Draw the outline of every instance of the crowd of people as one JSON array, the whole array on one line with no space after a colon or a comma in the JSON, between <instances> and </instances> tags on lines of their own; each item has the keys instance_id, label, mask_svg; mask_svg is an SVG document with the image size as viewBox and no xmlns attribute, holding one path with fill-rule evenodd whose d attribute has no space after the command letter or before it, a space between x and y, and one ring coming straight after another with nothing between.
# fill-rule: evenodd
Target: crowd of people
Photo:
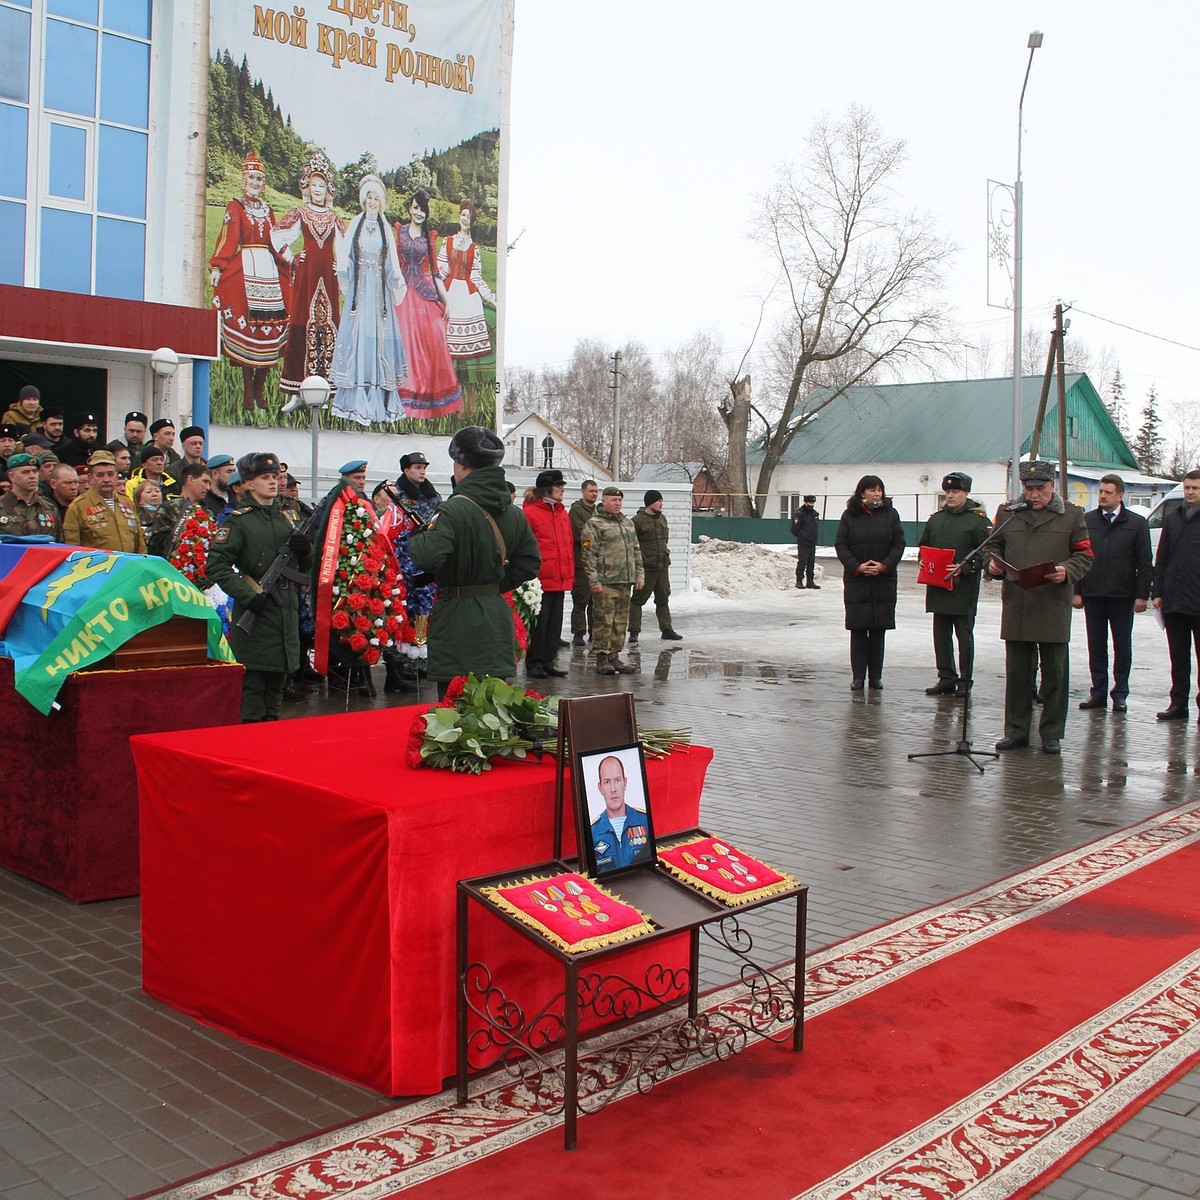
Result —
<instances>
[{"instance_id":1,"label":"crowd of people","mask_svg":"<svg viewBox=\"0 0 1200 1200\"><path fill-rule=\"evenodd\" d=\"M1087 630L1089 693L1079 709L1127 712L1134 617L1153 604L1165 629L1172 666L1169 705L1157 714L1158 721L1188 719L1192 653L1200 654L1200 499L1200 470L1189 472L1183 483L1184 504L1164 520L1156 557L1152 557L1148 521L1124 504L1125 482L1115 473L1101 477L1096 508L1085 512L1056 492L1054 465L1040 460L1020 463L1023 496L991 516L970 495L973 479L963 471L951 471L940 481L945 503L926 522L919 539L919 580L925 585L926 609L931 615L936 682L924 690L929 696L966 699L973 686L974 626L982 578L1002 582L1001 636L1006 652L1005 723L998 753L1029 747L1037 705L1037 729L1044 753L1060 755L1068 714L1069 648L1073 610L1083 610ZM850 634L851 690L882 689L887 631L896 628L897 567L905 551L905 531L878 475L862 477L839 520L833 547L842 566L845 625ZM812 555L818 539L815 516L805 517L816 498L807 496L791 527L797 542L796 588L812 587Z\"/></svg>"}]
</instances>

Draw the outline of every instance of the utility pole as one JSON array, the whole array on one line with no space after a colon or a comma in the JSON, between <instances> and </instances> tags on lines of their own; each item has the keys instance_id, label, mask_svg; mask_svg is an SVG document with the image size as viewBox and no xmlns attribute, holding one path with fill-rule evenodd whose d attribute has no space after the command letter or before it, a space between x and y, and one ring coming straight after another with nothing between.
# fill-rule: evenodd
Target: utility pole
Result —
<instances>
[{"instance_id":1,"label":"utility pole","mask_svg":"<svg viewBox=\"0 0 1200 1200\"><path fill-rule=\"evenodd\" d=\"M613 381L610 386L614 393L613 408L613 429L609 469L614 482L619 481L620 477L621 426L620 421L621 379L621 351L617 350L612 356L613 360Z\"/></svg>"}]
</instances>

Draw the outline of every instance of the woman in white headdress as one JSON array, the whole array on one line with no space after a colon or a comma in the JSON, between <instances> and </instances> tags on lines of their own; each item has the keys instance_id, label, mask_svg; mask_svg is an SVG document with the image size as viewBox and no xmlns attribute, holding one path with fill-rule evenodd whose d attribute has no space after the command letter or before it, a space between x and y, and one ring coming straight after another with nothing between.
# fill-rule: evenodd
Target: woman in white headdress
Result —
<instances>
[{"instance_id":1,"label":"woman in white headdress","mask_svg":"<svg viewBox=\"0 0 1200 1200\"><path fill-rule=\"evenodd\" d=\"M405 416L398 389L408 373L395 307L402 300L407 288L398 263L394 234L383 216L387 190L378 176L370 174L360 181L359 196L362 211L352 222L338 249L338 274L344 303L329 379L336 387L331 414L367 425L392 421Z\"/></svg>"}]
</instances>

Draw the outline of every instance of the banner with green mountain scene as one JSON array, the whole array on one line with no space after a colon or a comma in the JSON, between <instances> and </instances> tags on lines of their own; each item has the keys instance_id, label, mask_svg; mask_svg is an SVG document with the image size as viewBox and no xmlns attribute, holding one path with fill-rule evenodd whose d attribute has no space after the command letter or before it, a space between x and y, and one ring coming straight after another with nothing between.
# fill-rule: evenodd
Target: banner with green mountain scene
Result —
<instances>
[{"instance_id":1,"label":"banner with green mountain scene","mask_svg":"<svg viewBox=\"0 0 1200 1200\"><path fill-rule=\"evenodd\" d=\"M306 412L282 413L307 376L322 375L334 388L322 422L332 428L446 435L466 424L494 424L496 403L497 232L501 213L500 185L503 0L330 0L318 7L211 0L206 206L207 292L219 314L222 354L211 375L211 419L216 424L307 427Z\"/></svg>"}]
</instances>

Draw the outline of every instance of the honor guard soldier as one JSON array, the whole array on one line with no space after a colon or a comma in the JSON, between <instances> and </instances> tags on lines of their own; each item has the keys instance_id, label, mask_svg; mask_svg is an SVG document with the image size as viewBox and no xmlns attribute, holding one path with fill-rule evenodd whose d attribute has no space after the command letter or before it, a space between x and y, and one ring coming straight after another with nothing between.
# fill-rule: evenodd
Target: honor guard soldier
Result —
<instances>
[{"instance_id":1,"label":"honor guard soldier","mask_svg":"<svg viewBox=\"0 0 1200 1200\"><path fill-rule=\"evenodd\" d=\"M31 455L23 452L10 455L7 466L10 491L0 497L0 534L16 536L44 535L61 541L61 529L57 509L53 503L44 499L38 492L38 461Z\"/></svg>"},{"instance_id":2,"label":"honor guard soldier","mask_svg":"<svg viewBox=\"0 0 1200 1200\"><path fill-rule=\"evenodd\" d=\"M253 453L238 459L238 474L245 485L240 506L230 514L216 534L207 561L207 577L235 600L229 641L236 660L245 667L241 713L243 724L279 720L286 678L300 667L299 598L296 581L282 576L265 592L259 582L286 547L298 572L309 571L313 545L307 535L299 531L278 503L279 459L271 453ZM249 632L239 623L247 612L255 615Z\"/></svg>"},{"instance_id":3,"label":"honor guard soldier","mask_svg":"<svg viewBox=\"0 0 1200 1200\"><path fill-rule=\"evenodd\" d=\"M90 486L70 506L63 521L63 542L92 548L146 554L146 545L135 507L123 492L114 455L105 449L92 452L88 461Z\"/></svg>"}]
</instances>

